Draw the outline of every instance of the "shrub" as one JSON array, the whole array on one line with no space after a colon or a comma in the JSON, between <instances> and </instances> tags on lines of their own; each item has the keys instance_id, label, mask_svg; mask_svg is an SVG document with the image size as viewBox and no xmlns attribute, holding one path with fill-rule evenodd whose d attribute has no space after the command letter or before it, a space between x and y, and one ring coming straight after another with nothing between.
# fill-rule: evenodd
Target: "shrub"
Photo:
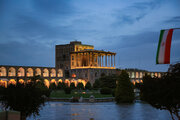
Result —
<instances>
[{"instance_id":1,"label":"shrub","mask_svg":"<svg viewBox=\"0 0 180 120\"><path fill-rule=\"evenodd\" d=\"M112 90L109 88L105 87L101 89L100 92L102 94L112 94Z\"/></svg>"},{"instance_id":2,"label":"shrub","mask_svg":"<svg viewBox=\"0 0 180 120\"><path fill-rule=\"evenodd\" d=\"M70 87L71 89L75 89L76 88L74 83L72 82L70 85Z\"/></svg>"},{"instance_id":3,"label":"shrub","mask_svg":"<svg viewBox=\"0 0 180 120\"><path fill-rule=\"evenodd\" d=\"M83 83L78 83L77 88L80 89L84 89L84 87Z\"/></svg>"},{"instance_id":4,"label":"shrub","mask_svg":"<svg viewBox=\"0 0 180 120\"><path fill-rule=\"evenodd\" d=\"M86 89L92 90L91 89L92 87L90 82L87 82L85 88Z\"/></svg>"},{"instance_id":5,"label":"shrub","mask_svg":"<svg viewBox=\"0 0 180 120\"><path fill-rule=\"evenodd\" d=\"M64 88L65 95L66 94L71 94L71 88L69 87L68 87Z\"/></svg>"}]
</instances>

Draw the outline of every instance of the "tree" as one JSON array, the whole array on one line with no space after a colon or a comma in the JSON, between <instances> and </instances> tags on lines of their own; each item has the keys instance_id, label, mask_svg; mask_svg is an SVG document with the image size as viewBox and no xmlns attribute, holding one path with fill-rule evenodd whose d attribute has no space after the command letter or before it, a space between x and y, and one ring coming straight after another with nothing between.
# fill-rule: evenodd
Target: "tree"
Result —
<instances>
[{"instance_id":1,"label":"tree","mask_svg":"<svg viewBox=\"0 0 180 120\"><path fill-rule=\"evenodd\" d=\"M174 65L170 65L170 66L167 73L163 76L160 78L152 78L151 76L145 75L145 77L143 77L143 84L141 88L141 96L142 100L146 101L154 107L158 109L164 109L169 111L173 120L174 120L174 114L179 120L180 118L179 114L180 104L180 67L180 63L178 63Z\"/></svg>"},{"instance_id":2,"label":"tree","mask_svg":"<svg viewBox=\"0 0 180 120\"><path fill-rule=\"evenodd\" d=\"M17 85L15 85L11 84L6 87L8 88L3 88L1 92L1 103L4 108L7 109L19 111L21 112L21 120L25 120L26 118L27 117L32 115L33 114L34 116L39 115L39 111L40 109L44 104L46 100L45 93L49 91L50 90L41 83L37 82L34 79L36 78L33 78L30 83L24 84L17 83Z\"/></svg>"},{"instance_id":3,"label":"tree","mask_svg":"<svg viewBox=\"0 0 180 120\"><path fill-rule=\"evenodd\" d=\"M83 83L78 83L77 86L78 89L84 89L84 87Z\"/></svg>"},{"instance_id":4,"label":"tree","mask_svg":"<svg viewBox=\"0 0 180 120\"><path fill-rule=\"evenodd\" d=\"M93 85L93 88L96 89L100 88L100 83L99 79L96 79Z\"/></svg>"},{"instance_id":5,"label":"tree","mask_svg":"<svg viewBox=\"0 0 180 120\"><path fill-rule=\"evenodd\" d=\"M72 90L76 88L74 83L73 81L70 85L70 87Z\"/></svg>"},{"instance_id":6,"label":"tree","mask_svg":"<svg viewBox=\"0 0 180 120\"><path fill-rule=\"evenodd\" d=\"M55 83L53 82L54 83L50 83L49 89L52 90L56 90L57 87Z\"/></svg>"},{"instance_id":7,"label":"tree","mask_svg":"<svg viewBox=\"0 0 180 120\"><path fill-rule=\"evenodd\" d=\"M90 82L88 81L85 86L85 89L91 90L92 87Z\"/></svg>"},{"instance_id":8,"label":"tree","mask_svg":"<svg viewBox=\"0 0 180 120\"><path fill-rule=\"evenodd\" d=\"M115 99L117 103L132 103L135 97L134 94L133 89L133 85L130 81L130 80L129 76L127 72L123 70L118 78L117 86L116 88L115 95Z\"/></svg>"},{"instance_id":9,"label":"tree","mask_svg":"<svg viewBox=\"0 0 180 120\"><path fill-rule=\"evenodd\" d=\"M117 77L114 75L110 75L112 76L103 76L99 78L100 84L101 89L102 88L106 87L111 88L116 88L116 83Z\"/></svg>"}]
</instances>

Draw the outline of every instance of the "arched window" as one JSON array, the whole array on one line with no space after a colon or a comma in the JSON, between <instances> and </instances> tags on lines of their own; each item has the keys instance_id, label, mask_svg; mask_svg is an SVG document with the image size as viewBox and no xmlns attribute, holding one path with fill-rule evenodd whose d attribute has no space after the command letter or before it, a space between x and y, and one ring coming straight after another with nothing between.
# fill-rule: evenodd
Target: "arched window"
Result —
<instances>
[{"instance_id":1,"label":"arched window","mask_svg":"<svg viewBox=\"0 0 180 120\"><path fill-rule=\"evenodd\" d=\"M18 70L18 77L24 77L25 76L25 72L24 68L20 67Z\"/></svg>"},{"instance_id":2,"label":"arched window","mask_svg":"<svg viewBox=\"0 0 180 120\"><path fill-rule=\"evenodd\" d=\"M10 67L8 72L8 76L16 76L16 71L14 67Z\"/></svg>"},{"instance_id":3,"label":"arched window","mask_svg":"<svg viewBox=\"0 0 180 120\"><path fill-rule=\"evenodd\" d=\"M32 68L28 68L27 71L26 75L28 76L26 77L32 77L33 75L33 69Z\"/></svg>"},{"instance_id":4,"label":"arched window","mask_svg":"<svg viewBox=\"0 0 180 120\"><path fill-rule=\"evenodd\" d=\"M58 72L57 76L59 77L63 77L63 73L62 69L58 69Z\"/></svg>"},{"instance_id":5,"label":"arched window","mask_svg":"<svg viewBox=\"0 0 180 120\"><path fill-rule=\"evenodd\" d=\"M0 70L0 76L6 76L6 68L5 67L1 67Z\"/></svg>"},{"instance_id":6,"label":"arched window","mask_svg":"<svg viewBox=\"0 0 180 120\"><path fill-rule=\"evenodd\" d=\"M51 77L56 77L56 70L55 69L51 69Z\"/></svg>"},{"instance_id":7,"label":"arched window","mask_svg":"<svg viewBox=\"0 0 180 120\"><path fill-rule=\"evenodd\" d=\"M49 73L48 69L45 68L43 71L43 77L49 77Z\"/></svg>"},{"instance_id":8,"label":"arched window","mask_svg":"<svg viewBox=\"0 0 180 120\"><path fill-rule=\"evenodd\" d=\"M38 76L38 75L41 76L41 69L40 68L36 68L35 71L35 75Z\"/></svg>"}]
</instances>

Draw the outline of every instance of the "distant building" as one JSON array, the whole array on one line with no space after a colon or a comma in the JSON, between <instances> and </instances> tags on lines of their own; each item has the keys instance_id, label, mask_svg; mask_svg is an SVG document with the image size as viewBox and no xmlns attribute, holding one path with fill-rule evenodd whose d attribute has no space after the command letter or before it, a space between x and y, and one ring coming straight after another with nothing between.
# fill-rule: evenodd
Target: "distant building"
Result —
<instances>
[{"instance_id":1,"label":"distant building","mask_svg":"<svg viewBox=\"0 0 180 120\"><path fill-rule=\"evenodd\" d=\"M138 83L142 83L143 81L143 76L145 76L145 74L150 75L152 77L159 77L159 78L165 73L163 72L152 72L144 70L134 69L130 68L132 69L124 69L128 72L129 76L129 77L131 81L133 84ZM121 70L117 70L116 74L120 74Z\"/></svg>"}]
</instances>

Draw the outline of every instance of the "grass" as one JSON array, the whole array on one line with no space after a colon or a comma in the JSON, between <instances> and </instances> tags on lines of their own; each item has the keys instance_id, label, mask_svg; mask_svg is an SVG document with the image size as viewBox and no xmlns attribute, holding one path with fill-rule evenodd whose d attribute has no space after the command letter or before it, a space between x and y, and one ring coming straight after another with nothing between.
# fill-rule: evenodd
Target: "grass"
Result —
<instances>
[{"instance_id":1,"label":"grass","mask_svg":"<svg viewBox=\"0 0 180 120\"><path fill-rule=\"evenodd\" d=\"M71 91L71 94L64 94L66 93L62 90L55 90L57 91L52 91L50 97L53 98L71 98L72 96L75 97L81 97L82 96L84 98L88 98L92 95L96 98L102 98L109 97L113 97L112 94L105 95L101 94L96 90L92 90L87 92L86 90L82 90L82 91L75 90Z\"/></svg>"}]
</instances>

